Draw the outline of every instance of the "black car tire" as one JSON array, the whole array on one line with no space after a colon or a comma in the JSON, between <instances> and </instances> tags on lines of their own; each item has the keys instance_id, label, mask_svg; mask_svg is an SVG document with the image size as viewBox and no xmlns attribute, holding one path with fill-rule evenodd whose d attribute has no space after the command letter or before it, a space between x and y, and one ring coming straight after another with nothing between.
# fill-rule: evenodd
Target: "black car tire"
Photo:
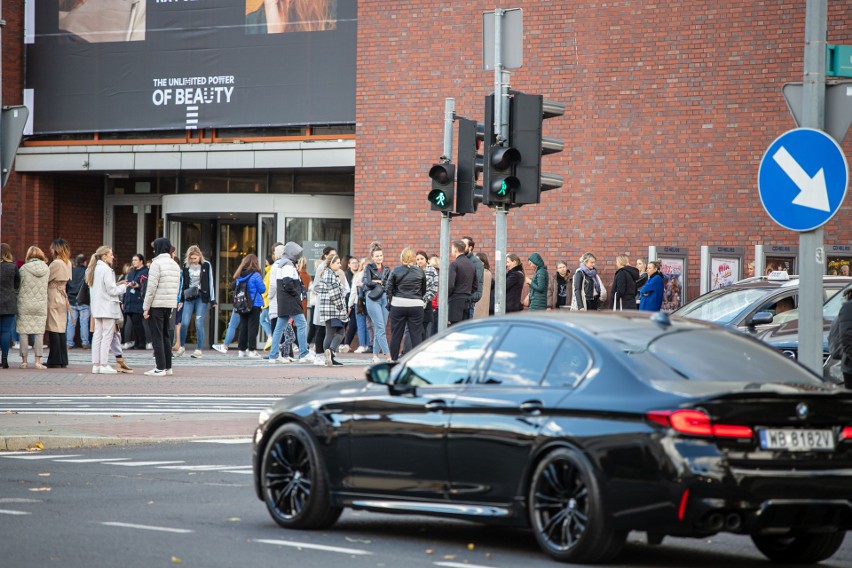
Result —
<instances>
[{"instance_id":1,"label":"black car tire","mask_svg":"<svg viewBox=\"0 0 852 568\"><path fill-rule=\"evenodd\" d=\"M528 498L530 520L537 543L549 556L561 562L594 563L610 561L618 555L626 540L627 532L614 530L605 508L598 478L588 460L578 451L568 448L559 448L547 454L536 467L533 475Z\"/></svg>"},{"instance_id":2,"label":"black car tire","mask_svg":"<svg viewBox=\"0 0 852 568\"><path fill-rule=\"evenodd\" d=\"M846 531L837 531L839 532L807 534L793 537L785 536L752 535L751 538L755 545L766 557L774 562L786 564L799 564L816 563L829 558L840 548L846 535Z\"/></svg>"},{"instance_id":3,"label":"black car tire","mask_svg":"<svg viewBox=\"0 0 852 568\"><path fill-rule=\"evenodd\" d=\"M288 423L278 428L265 446L261 469L261 482L263 498L270 513L277 524L287 529L320 529L332 525L342 513L342 508L331 506L328 478L324 463L314 440L302 426L296 423Z\"/></svg>"}]
</instances>

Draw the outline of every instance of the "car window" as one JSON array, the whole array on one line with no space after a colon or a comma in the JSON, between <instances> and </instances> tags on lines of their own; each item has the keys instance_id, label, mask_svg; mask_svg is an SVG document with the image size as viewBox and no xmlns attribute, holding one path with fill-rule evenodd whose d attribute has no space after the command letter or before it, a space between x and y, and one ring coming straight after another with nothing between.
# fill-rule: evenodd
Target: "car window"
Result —
<instances>
[{"instance_id":1,"label":"car window","mask_svg":"<svg viewBox=\"0 0 852 568\"><path fill-rule=\"evenodd\" d=\"M541 382L543 375L562 340L562 334L533 326L513 325L505 335L494 353L487 371L479 382L493 384L523 386L537 385Z\"/></svg>"},{"instance_id":2,"label":"car window","mask_svg":"<svg viewBox=\"0 0 852 568\"><path fill-rule=\"evenodd\" d=\"M824 305L823 310L823 318L833 319L836 318L839 313L839 311L845 300L845 295L836 291L826 288L824 292L832 294Z\"/></svg>"},{"instance_id":3,"label":"car window","mask_svg":"<svg viewBox=\"0 0 852 568\"><path fill-rule=\"evenodd\" d=\"M480 325L453 332L427 345L422 349L416 352L407 360L406 365L395 381L396 384L415 386L461 384L466 382L471 372L483 357L486 347L499 328L499 325Z\"/></svg>"},{"instance_id":4,"label":"car window","mask_svg":"<svg viewBox=\"0 0 852 568\"><path fill-rule=\"evenodd\" d=\"M572 338L565 338L557 349L556 353L549 366L542 384L547 386L562 387L572 387L577 385L590 367L591 359L589 352L576 340Z\"/></svg>"},{"instance_id":5,"label":"car window","mask_svg":"<svg viewBox=\"0 0 852 568\"><path fill-rule=\"evenodd\" d=\"M764 288L742 288L734 290L722 290L709 293L697 299L678 310L675 314L687 318L726 324L730 323L748 306L764 297L771 291Z\"/></svg>"},{"instance_id":6,"label":"car window","mask_svg":"<svg viewBox=\"0 0 852 568\"><path fill-rule=\"evenodd\" d=\"M773 298L762 305L750 315L752 316L758 312L767 311L773 314L773 323L782 323L791 316L785 318L785 314L797 309L798 303L798 296L795 292L781 296Z\"/></svg>"}]
</instances>

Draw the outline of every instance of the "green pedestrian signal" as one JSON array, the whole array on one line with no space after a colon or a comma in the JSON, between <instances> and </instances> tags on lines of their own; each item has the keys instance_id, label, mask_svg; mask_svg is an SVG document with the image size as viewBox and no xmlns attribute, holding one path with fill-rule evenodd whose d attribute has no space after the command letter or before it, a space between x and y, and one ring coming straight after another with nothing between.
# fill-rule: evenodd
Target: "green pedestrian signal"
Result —
<instances>
[{"instance_id":1,"label":"green pedestrian signal","mask_svg":"<svg viewBox=\"0 0 852 568\"><path fill-rule=\"evenodd\" d=\"M428 200L432 205L432 210L448 211L452 210L453 204L455 181L455 166L449 162L433 165L428 174L432 180L432 189L428 195Z\"/></svg>"}]
</instances>

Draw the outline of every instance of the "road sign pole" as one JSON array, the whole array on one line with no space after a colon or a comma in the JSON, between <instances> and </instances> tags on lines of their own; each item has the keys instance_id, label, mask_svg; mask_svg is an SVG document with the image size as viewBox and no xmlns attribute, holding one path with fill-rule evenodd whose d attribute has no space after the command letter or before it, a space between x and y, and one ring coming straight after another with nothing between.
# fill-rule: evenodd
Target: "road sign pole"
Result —
<instances>
[{"instance_id":1,"label":"road sign pole","mask_svg":"<svg viewBox=\"0 0 852 568\"><path fill-rule=\"evenodd\" d=\"M504 10L496 9L494 20L495 27L494 34L495 39L494 50L494 113L495 119L493 125L485 125L492 128L499 145L506 146L508 137L509 119L507 110L508 106L508 85L506 80L508 75L504 70L502 56L502 33ZM508 209L503 205L496 206L494 270L495 286L495 315L505 315L507 221ZM483 190L488 191L488 187Z\"/></svg>"},{"instance_id":2,"label":"road sign pole","mask_svg":"<svg viewBox=\"0 0 852 568\"><path fill-rule=\"evenodd\" d=\"M451 217L451 211L442 211L440 230L439 278L438 300L439 304L438 317L438 331L446 330L448 323L448 292L450 227ZM453 98L446 98L445 103L443 152L442 158L451 159L453 148L453 125L455 117L455 102Z\"/></svg>"},{"instance_id":3,"label":"road sign pole","mask_svg":"<svg viewBox=\"0 0 852 568\"><path fill-rule=\"evenodd\" d=\"M822 226L814 230L800 233L800 253L799 330L799 346L798 361L818 374L822 373L823 333L822 305L823 301L823 276L825 270L824 236ZM805 29L802 127L824 130L825 79L825 57L827 25L827 0L807 0Z\"/></svg>"}]
</instances>

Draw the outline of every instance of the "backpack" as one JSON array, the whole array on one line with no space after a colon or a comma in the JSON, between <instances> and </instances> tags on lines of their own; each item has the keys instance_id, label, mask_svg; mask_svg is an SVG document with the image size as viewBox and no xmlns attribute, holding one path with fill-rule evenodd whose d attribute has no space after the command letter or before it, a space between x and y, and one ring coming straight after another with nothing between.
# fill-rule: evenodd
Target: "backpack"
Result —
<instances>
[{"instance_id":1,"label":"backpack","mask_svg":"<svg viewBox=\"0 0 852 568\"><path fill-rule=\"evenodd\" d=\"M250 314L253 308L253 299L249 297L248 283L248 279L247 279L237 282L234 294L233 307L236 312L240 314Z\"/></svg>"}]
</instances>

